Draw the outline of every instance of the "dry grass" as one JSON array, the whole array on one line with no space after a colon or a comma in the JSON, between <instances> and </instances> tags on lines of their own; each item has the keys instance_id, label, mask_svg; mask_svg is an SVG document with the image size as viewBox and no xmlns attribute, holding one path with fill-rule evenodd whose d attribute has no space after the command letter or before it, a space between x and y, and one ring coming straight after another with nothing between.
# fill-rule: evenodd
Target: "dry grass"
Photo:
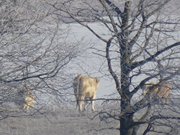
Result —
<instances>
[{"instance_id":1,"label":"dry grass","mask_svg":"<svg viewBox=\"0 0 180 135\"><path fill-rule=\"evenodd\" d=\"M116 126L115 123L110 123L108 124L104 122L101 122L98 117L92 120L91 118L95 115L95 113L87 112L80 114L78 112L71 108L72 109L66 108L62 108L59 110L54 111L56 112L47 112L42 115L43 114L37 114L30 116L10 117L6 119L0 121L0 135L85 135L110 135L108 134L118 135L118 130L106 129L110 127ZM23 112L22 115L24 115Z\"/></svg>"}]
</instances>

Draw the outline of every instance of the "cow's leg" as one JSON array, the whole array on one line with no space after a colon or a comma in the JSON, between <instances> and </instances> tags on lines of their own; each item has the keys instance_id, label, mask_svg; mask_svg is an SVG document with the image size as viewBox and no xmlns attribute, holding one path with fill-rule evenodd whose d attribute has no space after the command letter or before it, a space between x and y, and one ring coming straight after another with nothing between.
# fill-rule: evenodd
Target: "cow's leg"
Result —
<instances>
[{"instance_id":1,"label":"cow's leg","mask_svg":"<svg viewBox=\"0 0 180 135\"><path fill-rule=\"evenodd\" d=\"M94 112L95 110L95 102L96 96L94 95L91 100L92 111Z\"/></svg>"},{"instance_id":2,"label":"cow's leg","mask_svg":"<svg viewBox=\"0 0 180 135\"><path fill-rule=\"evenodd\" d=\"M170 100L170 95L168 95L168 96L164 98L165 104L167 104L171 103Z\"/></svg>"},{"instance_id":3,"label":"cow's leg","mask_svg":"<svg viewBox=\"0 0 180 135\"><path fill-rule=\"evenodd\" d=\"M26 111L30 110L29 109L29 105L28 104L24 104L23 110L24 109Z\"/></svg>"},{"instance_id":4,"label":"cow's leg","mask_svg":"<svg viewBox=\"0 0 180 135\"><path fill-rule=\"evenodd\" d=\"M85 104L85 109L86 111L91 103L92 105L92 97L88 97L87 99L86 97Z\"/></svg>"},{"instance_id":5,"label":"cow's leg","mask_svg":"<svg viewBox=\"0 0 180 135\"><path fill-rule=\"evenodd\" d=\"M84 103L84 96L80 96L79 103L79 111L84 111L85 108Z\"/></svg>"},{"instance_id":6,"label":"cow's leg","mask_svg":"<svg viewBox=\"0 0 180 135\"><path fill-rule=\"evenodd\" d=\"M170 91L171 93L170 89L166 92L165 99L165 103L168 104L170 103L170 98L171 94Z\"/></svg>"},{"instance_id":7,"label":"cow's leg","mask_svg":"<svg viewBox=\"0 0 180 135\"><path fill-rule=\"evenodd\" d=\"M27 105L25 103L23 106L23 110L27 110Z\"/></svg>"},{"instance_id":8,"label":"cow's leg","mask_svg":"<svg viewBox=\"0 0 180 135\"><path fill-rule=\"evenodd\" d=\"M94 102L96 101L92 101L92 109L93 113L95 110L95 103Z\"/></svg>"},{"instance_id":9,"label":"cow's leg","mask_svg":"<svg viewBox=\"0 0 180 135\"><path fill-rule=\"evenodd\" d=\"M87 97L84 102L84 110L87 110L88 104L88 102Z\"/></svg>"},{"instance_id":10,"label":"cow's leg","mask_svg":"<svg viewBox=\"0 0 180 135\"><path fill-rule=\"evenodd\" d=\"M75 94L76 106L76 110L78 108L79 104L79 98L77 94Z\"/></svg>"}]
</instances>

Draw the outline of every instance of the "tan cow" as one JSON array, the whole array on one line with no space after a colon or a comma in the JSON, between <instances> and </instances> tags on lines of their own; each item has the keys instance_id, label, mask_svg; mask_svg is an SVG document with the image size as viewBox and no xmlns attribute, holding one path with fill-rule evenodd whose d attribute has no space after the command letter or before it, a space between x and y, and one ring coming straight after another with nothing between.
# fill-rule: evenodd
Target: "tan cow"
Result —
<instances>
[{"instance_id":1,"label":"tan cow","mask_svg":"<svg viewBox=\"0 0 180 135\"><path fill-rule=\"evenodd\" d=\"M26 94L25 99L23 107L24 110L27 111L30 109L34 108L34 107L36 103L35 96L34 97L31 91L28 91L27 96Z\"/></svg>"},{"instance_id":2,"label":"tan cow","mask_svg":"<svg viewBox=\"0 0 180 135\"><path fill-rule=\"evenodd\" d=\"M75 97L76 99L77 106L79 107L79 111L84 111L85 109L85 102L88 100L92 101L91 102L92 111L96 111L95 110L94 100L96 99L97 88L98 90L99 85L99 81L98 79L94 77L78 75L79 76L75 77L73 84Z\"/></svg>"},{"instance_id":3,"label":"tan cow","mask_svg":"<svg viewBox=\"0 0 180 135\"><path fill-rule=\"evenodd\" d=\"M172 85L168 83L164 82L161 82L156 84L154 83L150 83L146 84L144 93L143 94L144 96L147 95L151 97L155 97L155 96L159 98L164 99L166 103L169 99L172 91Z\"/></svg>"}]
</instances>

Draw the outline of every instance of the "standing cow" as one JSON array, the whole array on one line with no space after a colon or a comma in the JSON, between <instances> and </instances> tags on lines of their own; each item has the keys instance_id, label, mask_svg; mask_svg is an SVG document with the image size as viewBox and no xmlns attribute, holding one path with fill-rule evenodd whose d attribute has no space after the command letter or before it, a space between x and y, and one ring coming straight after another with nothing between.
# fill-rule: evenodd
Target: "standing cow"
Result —
<instances>
[{"instance_id":1,"label":"standing cow","mask_svg":"<svg viewBox=\"0 0 180 135\"><path fill-rule=\"evenodd\" d=\"M146 96L150 97L151 98L159 98L165 100L166 103L169 99L172 92L172 85L168 83L164 82L161 82L156 84L152 83L146 84L143 95Z\"/></svg>"},{"instance_id":2,"label":"standing cow","mask_svg":"<svg viewBox=\"0 0 180 135\"><path fill-rule=\"evenodd\" d=\"M79 111L84 111L85 109L85 102L88 100L92 101L91 102L92 111L96 111L95 110L94 100L96 99L97 88L98 90L99 84L99 79L98 79L94 77L78 75L74 79L73 85L74 91L75 96L77 105L79 107Z\"/></svg>"}]
</instances>

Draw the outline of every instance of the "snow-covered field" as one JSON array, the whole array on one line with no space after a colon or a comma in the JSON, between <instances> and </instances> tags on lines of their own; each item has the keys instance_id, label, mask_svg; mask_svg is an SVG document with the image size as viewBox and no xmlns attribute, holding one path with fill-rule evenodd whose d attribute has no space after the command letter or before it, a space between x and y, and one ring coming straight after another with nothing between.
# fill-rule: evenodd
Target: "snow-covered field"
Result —
<instances>
[{"instance_id":1,"label":"snow-covered field","mask_svg":"<svg viewBox=\"0 0 180 135\"><path fill-rule=\"evenodd\" d=\"M108 134L118 135L118 130L112 129L114 128L118 128L119 124L115 121L101 121L98 116L94 118L94 117L97 113L96 111L95 113L89 112L85 112L80 114L75 108L71 108L63 107L55 111L50 111L45 113L41 110L42 115L38 113L31 116L10 117L1 121L0 124L0 135L110 135Z\"/></svg>"},{"instance_id":2,"label":"snow-covered field","mask_svg":"<svg viewBox=\"0 0 180 135\"><path fill-rule=\"evenodd\" d=\"M81 114L75 109L75 103L72 103L69 107L65 105L61 108L55 108L51 106L45 106L48 107L52 110L42 115L38 114L32 115L33 116L10 117L0 122L0 135L60 135L108 135L110 134L115 135L119 135L118 130L114 130L113 128L118 128L119 124L113 120L103 121L98 115L96 118L92 119L96 114L91 112L85 112ZM74 42L79 42L79 46L82 50L82 53L74 60L68 65L67 70L68 73L73 75L72 78L77 74L81 74L93 76L100 78L100 86L97 94L97 98L103 98L101 97L109 98L114 97L119 95L116 92L113 80L107 73L107 68L106 61L103 57L98 54L100 48L101 50L105 49L105 44L101 41L85 28L84 28L77 24L68 24L63 26L64 28L67 27L69 28L69 34L67 42L73 43ZM103 37L108 37L110 33L107 32L101 25L97 23L90 24L97 32L102 34ZM104 108L101 105L100 110ZM112 108L107 108L110 110ZM118 105L115 107L119 107Z\"/></svg>"}]
</instances>

